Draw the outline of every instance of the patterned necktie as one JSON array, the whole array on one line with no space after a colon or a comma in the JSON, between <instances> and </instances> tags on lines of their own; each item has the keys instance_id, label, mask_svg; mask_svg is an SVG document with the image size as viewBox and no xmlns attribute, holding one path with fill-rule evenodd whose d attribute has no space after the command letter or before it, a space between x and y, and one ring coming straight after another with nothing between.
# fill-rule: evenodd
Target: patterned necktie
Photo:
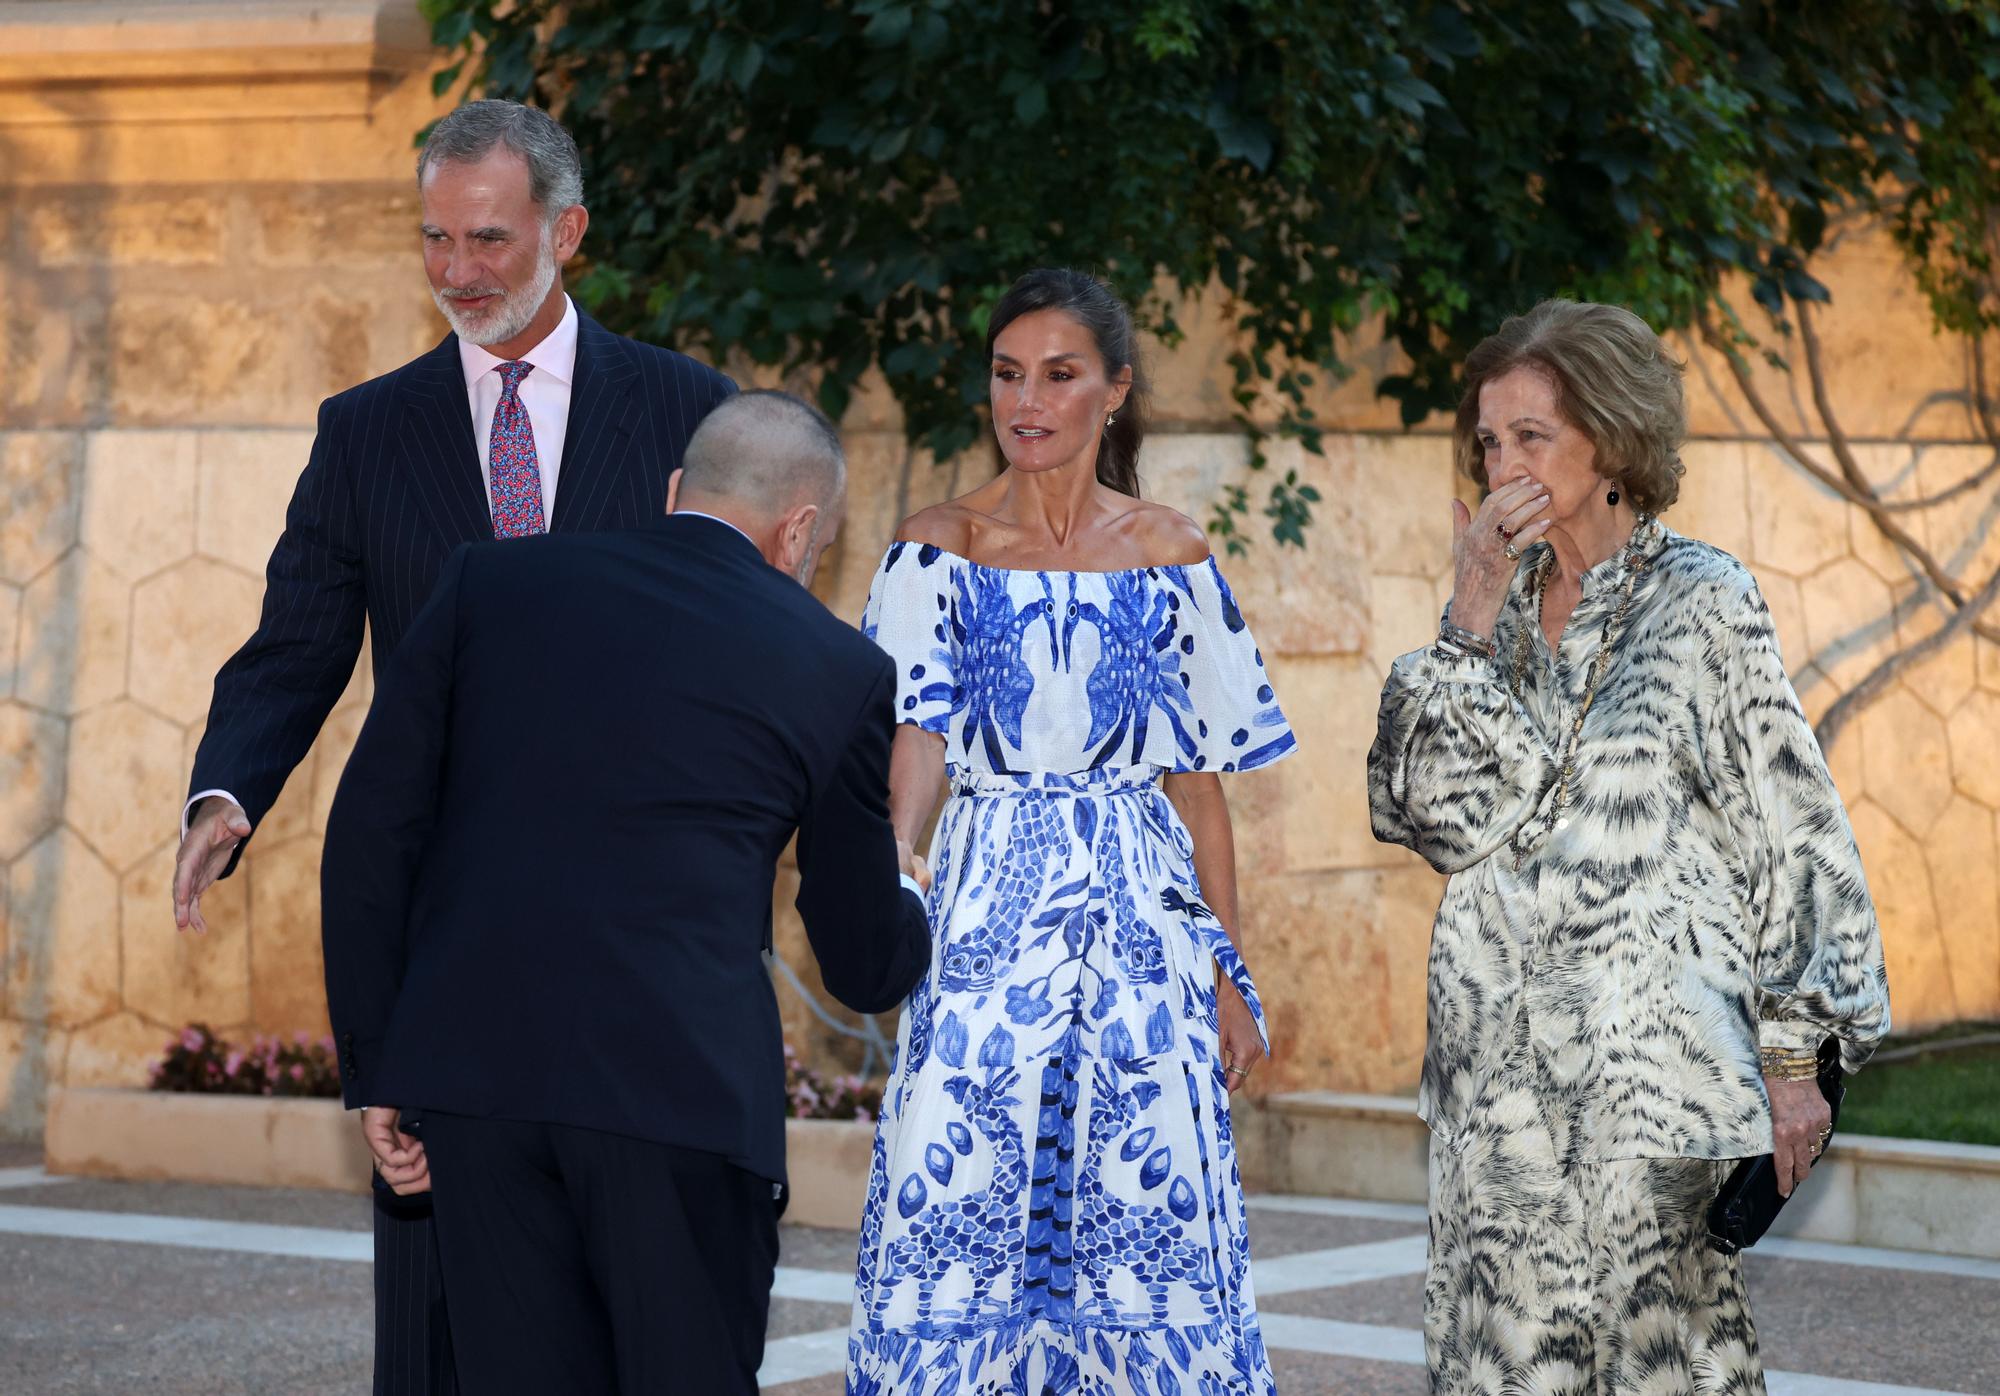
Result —
<instances>
[{"instance_id":1,"label":"patterned necktie","mask_svg":"<svg viewBox=\"0 0 2000 1396\"><path fill-rule=\"evenodd\" d=\"M517 389L534 365L523 361L511 361L498 366L503 386L490 431L490 487L494 536L500 540L546 532L541 480L532 424Z\"/></svg>"}]
</instances>

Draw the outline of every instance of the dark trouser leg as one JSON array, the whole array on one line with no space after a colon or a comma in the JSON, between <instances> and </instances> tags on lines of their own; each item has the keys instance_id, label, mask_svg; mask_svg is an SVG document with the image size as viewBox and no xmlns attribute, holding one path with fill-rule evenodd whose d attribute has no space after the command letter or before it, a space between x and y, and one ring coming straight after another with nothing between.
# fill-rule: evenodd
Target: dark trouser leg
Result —
<instances>
[{"instance_id":1,"label":"dark trouser leg","mask_svg":"<svg viewBox=\"0 0 2000 1396\"><path fill-rule=\"evenodd\" d=\"M376 1351L373 1396L456 1396L457 1390L430 1199L426 1196L398 1197L376 1177L372 1197L374 1215Z\"/></svg>"},{"instance_id":2,"label":"dark trouser leg","mask_svg":"<svg viewBox=\"0 0 2000 1396\"><path fill-rule=\"evenodd\" d=\"M685 1393L689 1396L755 1396L779 1241L773 1184L712 1155L591 1130L554 1126L549 1131L582 1236L591 1274L608 1310L621 1394Z\"/></svg>"},{"instance_id":3,"label":"dark trouser leg","mask_svg":"<svg viewBox=\"0 0 2000 1396\"><path fill-rule=\"evenodd\" d=\"M547 1126L431 1113L424 1117L424 1138L431 1169L436 1225L457 1368L465 1390L480 1396L615 1396L610 1324L585 1254L584 1242Z\"/></svg>"}]
</instances>

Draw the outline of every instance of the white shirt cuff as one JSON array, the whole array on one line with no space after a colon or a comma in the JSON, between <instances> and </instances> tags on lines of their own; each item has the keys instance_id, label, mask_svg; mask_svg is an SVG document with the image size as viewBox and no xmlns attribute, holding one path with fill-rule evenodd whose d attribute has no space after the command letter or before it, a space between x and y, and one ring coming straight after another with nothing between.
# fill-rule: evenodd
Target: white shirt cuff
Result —
<instances>
[{"instance_id":1,"label":"white shirt cuff","mask_svg":"<svg viewBox=\"0 0 2000 1396\"><path fill-rule=\"evenodd\" d=\"M220 797L242 809L242 802L227 790L219 789L210 789L196 793L184 805L180 822L180 834L183 842L187 836L191 812L195 805L205 798Z\"/></svg>"},{"instance_id":2,"label":"white shirt cuff","mask_svg":"<svg viewBox=\"0 0 2000 1396\"><path fill-rule=\"evenodd\" d=\"M915 879L905 874L900 879L903 887L923 901L925 900L925 893Z\"/></svg>"}]
</instances>

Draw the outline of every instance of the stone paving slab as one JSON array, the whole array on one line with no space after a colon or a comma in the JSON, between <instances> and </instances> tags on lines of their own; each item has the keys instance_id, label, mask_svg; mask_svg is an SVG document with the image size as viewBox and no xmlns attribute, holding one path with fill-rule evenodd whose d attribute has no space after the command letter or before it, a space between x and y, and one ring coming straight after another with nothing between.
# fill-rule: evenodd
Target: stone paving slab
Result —
<instances>
[{"instance_id":1,"label":"stone paving slab","mask_svg":"<svg viewBox=\"0 0 2000 1396\"><path fill-rule=\"evenodd\" d=\"M1280 1396L1365 1396L1429 1396L1427 1375L1421 1366L1276 1350L1271 1353L1273 1372Z\"/></svg>"},{"instance_id":2,"label":"stone paving slab","mask_svg":"<svg viewBox=\"0 0 2000 1396\"><path fill-rule=\"evenodd\" d=\"M31 1192L0 1188L0 1205L18 1204L102 1212L141 1213L366 1232L372 1230L371 1204L365 1196L318 1191L233 1187L175 1183L150 1183L142 1185L98 1179L65 1179L41 1184Z\"/></svg>"},{"instance_id":3,"label":"stone paving slab","mask_svg":"<svg viewBox=\"0 0 2000 1396\"><path fill-rule=\"evenodd\" d=\"M149 1396L354 1396L370 1389L374 1299L366 1265L48 1237L0 1237L0 1391L30 1396L101 1396L142 1392Z\"/></svg>"},{"instance_id":4,"label":"stone paving slab","mask_svg":"<svg viewBox=\"0 0 2000 1396\"><path fill-rule=\"evenodd\" d=\"M1258 1298L1261 1311L1325 1318L1349 1322L1415 1328L1422 1326L1423 1276L1414 1275Z\"/></svg>"},{"instance_id":5,"label":"stone paving slab","mask_svg":"<svg viewBox=\"0 0 2000 1396\"><path fill-rule=\"evenodd\" d=\"M366 1199L333 1194L150 1183L65 1181L1 1188L0 1226L0 1392L55 1396L139 1392L155 1396L312 1396L366 1391L372 1344L372 1296L366 1263L256 1252L319 1235L328 1254L365 1255L351 1240L369 1225ZM1774 1370L1773 1396L1949 1392L2000 1396L2000 1276L1990 1265L1858 1252L1845 1264L1836 1246L1802 1254L1751 1254L1748 1273L1767 1365ZM1323 1199L1271 1199L1251 1205L1252 1237L1272 1291L1261 1298L1280 1391L1287 1396L1421 1396L1427 1385L1420 1360L1421 1274L1392 1268L1421 1258L1422 1221L1416 1211ZM781 1227L781 1275L771 1314L772 1392L787 1396L840 1396L839 1356L849 1315L843 1287L853 1263L856 1237L847 1230ZM241 1250L131 1243L144 1234L173 1237L173 1218L198 1222L213 1245L217 1224L241 1223ZM133 1241L19 1234L22 1226L111 1230L129 1215ZM33 1166L0 1152L0 1168L32 1180ZM1351 1284L1312 1284L1340 1272L1358 1277ZM1934 1268L1895 1269L1897 1259Z\"/></svg>"},{"instance_id":6,"label":"stone paving slab","mask_svg":"<svg viewBox=\"0 0 2000 1396\"><path fill-rule=\"evenodd\" d=\"M2000 1394L2000 1283L1904 1270L1864 1269L1759 1256L1750 1251L1746 1273L1763 1359L1770 1368L1808 1372L1835 1372L1842 1376L1888 1384L1919 1384L1963 1393Z\"/></svg>"},{"instance_id":7,"label":"stone paving slab","mask_svg":"<svg viewBox=\"0 0 2000 1396\"><path fill-rule=\"evenodd\" d=\"M856 1263L858 1240L856 1233L846 1230L785 1225L780 1228L780 1265L805 1269L844 1271L852 1275Z\"/></svg>"},{"instance_id":8,"label":"stone paving slab","mask_svg":"<svg viewBox=\"0 0 2000 1396\"><path fill-rule=\"evenodd\" d=\"M1248 1227L1252 1253L1259 1260L1274 1259L1282 1256L1427 1234L1424 1225L1377 1219L1284 1214L1253 1207L1249 1214Z\"/></svg>"},{"instance_id":9,"label":"stone paving slab","mask_svg":"<svg viewBox=\"0 0 2000 1396\"><path fill-rule=\"evenodd\" d=\"M837 1328L844 1329L849 1323L851 1310L849 1306L775 1297L772 1301L767 1330L767 1341L803 1334L822 1332Z\"/></svg>"},{"instance_id":10,"label":"stone paving slab","mask_svg":"<svg viewBox=\"0 0 2000 1396\"><path fill-rule=\"evenodd\" d=\"M844 1396L844 1379L837 1374L760 1388L763 1396Z\"/></svg>"},{"instance_id":11,"label":"stone paving slab","mask_svg":"<svg viewBox=\"0 0 2000 1396\"><path fill-rule=\"evenodd\" d=\"M1965 1393L2000 1393L2000 1296L2000 1285L1945 1275L1768 1259L1751 1253L1746 1273L1764 1361L1769 1368L1797 1372L1834 1372L1845 1378L1894 1385L1906 1384L1919 1372L1924 1386ZM1259 1297L1264 1312L1415 1329L1421 1326L1423 1279L1412 1276Z\"/></svg>"}]
</instances>

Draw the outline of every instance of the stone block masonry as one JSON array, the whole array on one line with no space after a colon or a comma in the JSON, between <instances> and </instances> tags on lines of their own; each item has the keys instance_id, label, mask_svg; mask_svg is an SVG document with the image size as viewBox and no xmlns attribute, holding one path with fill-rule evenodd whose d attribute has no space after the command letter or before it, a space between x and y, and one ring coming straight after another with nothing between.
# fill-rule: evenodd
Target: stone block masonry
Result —
<instances>
[{"instance_id":1,"label":"stone block masonry","mask_svg":"<svg viewBox=\"0 0 2000 1396\"><path fill-rule=\"evenodd\" d=\"M324 1020L315 884L326 809L373 688L364 666L234 876L207 898L208 938L176 937L168 896L178 806L217 667L254 626L268 557L323 398L406 361L444 333L421 280L411 139L436 113L415 5L403 0L258 0L232 5L85 3L0 5L0 1133L35 1131L48 1084L135 1085L170 1031L197 1017L223 1032L321 1030ZM1370 385L1395 367L1393 348L1364 338L1350 346L1359 373L1314 403L1330 433L1323 458L1276 451L1324 494L1304 553L1264 543L1227 566L1304 746L1291 762L1232 782L1249 956L1270 1008L1278 1055L1258 1075L1258 1090L1399 1091L1414 1083L1424 1035L1424 962L1439 880L1415 859L1370 838L1361 772L1388 663L1426 640L1450 591L1448 500L1469 490L1452 476L1443 421L1406 435ZM1907 671L1831 753L1883 915L1899 1025L1999 1014L2000 647L1966 638ZM1858 511L1819 487L1766 442L1722 366L1695 353L1688 378L1694 429L1685 497L1667 522L1736 553L1759 577L1807 711L1822 714L1882 654L1941 625L1943 610ZM1882 238L1855 235L1826 271L1835 296L1822 330L1843 421L1864 445L1863 468L1887 490L1935 493L1983 461L1965 406L1965 366L1937 336ZM1239 312L1218 289L1185 307L1186 340L1154 351L1156 428L1141 466L1148 493L1202 518L1225 484L1254 483L1226 393L1227 326ZM848 530L817 583L832 610L857 620L875 563L901 516L986 478L989 450L938 464L906 447L893 403L877 382L845 421L853 498ZM1978 494L1904 517L1947 567L1973 578L2000 558L1992 499ZM822 1065L852 1066L854 1052L780 988L788 1034ZM776 898L779 950L817 986L784 872ZM1797 431L1812 425L1771 369L1758 381ZM743 382L775 380L730 363Z\"/></svg>"}]
</instances>

